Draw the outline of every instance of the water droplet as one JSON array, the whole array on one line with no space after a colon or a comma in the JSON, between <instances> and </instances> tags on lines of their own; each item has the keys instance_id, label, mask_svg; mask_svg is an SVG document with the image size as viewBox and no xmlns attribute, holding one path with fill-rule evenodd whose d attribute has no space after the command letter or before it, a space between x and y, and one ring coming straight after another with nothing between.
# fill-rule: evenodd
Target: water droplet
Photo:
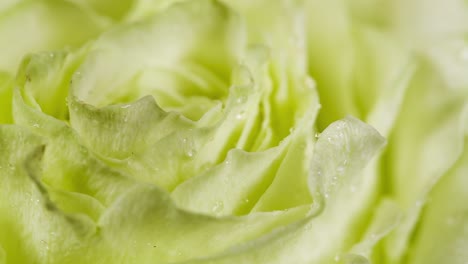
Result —
<instances>
[{"instance_id":1,"label":"water droplet","mask_svg":"<svg viewBox=\"0 0 468 264\"><path fill-rule=\"evenodd\" d=\"M249 70L244 66L240 67L237 67L233 72L234 75L232 79L235 80L236 86L241 88L244 87L251 85L253 82L253 78Z\"/></svg>"},{"instance_id":2,"label":"water droplet","mask_svg":"<svg viewBox=\"0 0 468 264\"><path fill-rule=\"evenodd\" d=\"M196 153L197 152L193 149L189 149L186 153L187 156L189 157L193 157Z\"/></svg>"},{"instance_id":3,"label":"water droplet","mask_svg":"<svg viewBox=\"0 0 468 264\"><path fill-rule=\"evenodd\" d=\"M289 130L289 133L293 133L295 130L294 126L293 128L292 126Z\"/></svg>"},{"instance_id":4,"label":"water droplet","mask_svg":"<svg viewBox=\"0 0 468 264\"><path fill-rule=\"evenodd\" d=\"M48 243L44 240L40 240L40 243L44 245L46 250L50 250L49 249Z\"/></svg>"},{"instance_id":5,"label":"water droplet","mask_svg":"<svg viewBox=\"0 0 468 264\"><path fill-rule=\"evenodd\" d=\"M202 172L206 171L212 167L208 164L204 164L200 166L200 171Z\"/></svg>"},{"instance_id":6,"label":"water droplet","mask_svg":"<svg viewBox=\"0 0 468 264\"><path fill-rule=\"evenodd\" d=\"M121 107L122 109L126 109L132 106L130 105L132 104L125 104L127 105L122 105Z\"/></svg>"},{"instance_id":7,"label":"water droplet","mask_svg":"<svg viewBox=\"0 0 468 264\"><path fill-rule=\"evenodd\" d=\"M218 201L213 205L212 210L212 212L218 214L222 212L224 208L224 205L222 201Z\"/></svg>"},{"instance_id":8,"label":"water droplet","mask_svg":"<svg viewBox=\"0 0 468 264\"><path fill-rule=\"evenodd\" d=\"M360 255L352 254L347 254L344 259L346 264L369 264L369 261L364 257Z\"/></svg>"},{"instance_id":9,"label":"water droplet","mask_svg":"<svg viewBox=\"0 0 468 264\"><path fill-rule=\"evenodd\" d=\"M337 169L338 174L341 175L343 174L345 169L344 170L344 166L338 166Z\"/></svg>"},{"instance_id":10,"label":"water droplet","mask_svg":"<svg viewBox=\"0 0 468 264\"><path fill-rule=\"evenodd\" d=\"M80 82L80 81L82 78L81 72L78 71L76 72L72 75L72 77L70 81L70 85L76 85L76 83Z\"/></svg>"},{"instance_id":11,"label":"water droplet","mask_svg":"<svg viewBox=\"0 0 468 264\"><path fill-rule=\"evenodd\" d=\"M53 53L49 53L49 57L54 58L55 54Z\"/></svg>"},{"instance_id":12,"label":"water droplet","mask_svg":"<svg viewBox=\"0 0 468 264\"><path fill-rule=\"evenodd\" d=\"M243 119L245 115L245 112L244 111L240 111L236 116L236 119Z\"/></svg>"},{"instance_id":13,"label":"water droplet","mask_svg":"<svg viewBox=\"0 0 468 264\"><path fill-rule=\"evenodd\" d=\"M229 160L225 160L224 164L225 163L227 165L228 165L232 162Z\"/></svg>"},{"instance_id":14,"label":"water droplet","mask_svg":"<svg viewBox=\"0 0 468 264\"><path fill-rule=\"evenodd\" d=\"M249 198L245 198L244 201L244 203L249 203L250 202Z\"/></svg>"},{"instance_id":15,"label":"water droplet","mask_svg":"<svg viewBox=\"0 0 468 264\"><path fill-rule=\"evenodd\" d=\"M32 125L33 127L38 128L40 127L40 125L36 123Z\"/></svg>"},{"instance_id":16,"label":"water droplet","mask_svg":"<svg viewBox=\"0 0 468 264\"><path fill-rule=\"evenodd\" d=\"M246 102L247 100L247 96L243 95L239 96L236 100L236 103L241 104Z\"/></svg>"},{"instance_id":17,"label":"water droplet","mask_svg":"<svg viewBox=\"0 0 468 264\"><path fill-rule=\"evenodd\" d=\"M318 132L315 133L315 137L317 140L320 136L320 133Z\"/></svg>"},{"instance_id":18,"label":"water droplet","mask_svg":"<svg viewBox=\"0 0 468 264\"><path fill-rule=\"evenodd\" d=\"M337 176L333 176L331 182L331 184L332 186L337 184L338 178Z\"/></svg>"},{"instance_id":19,"label":"water droplet","mask_svg":"<svg viewBox=\"0 0 468 264\"><path fill-rule=\"evenodd\" d=\"M184 144L187 143L188 139L187 141L187 138L183 138L182 141Z\"/></svg>"}]
</instances>

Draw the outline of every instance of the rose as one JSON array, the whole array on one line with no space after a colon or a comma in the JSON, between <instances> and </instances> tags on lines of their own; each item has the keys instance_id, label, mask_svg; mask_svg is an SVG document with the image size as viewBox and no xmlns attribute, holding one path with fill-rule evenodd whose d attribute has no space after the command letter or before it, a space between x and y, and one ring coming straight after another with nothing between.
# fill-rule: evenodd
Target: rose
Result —
<instances>
[{"instance_id":1,"label":"rose","mask_svg":"<svg viewBox=\"0 0 468 264\"><path fill-rule=\"evenodd\" d=\"M339 2L240 1L224 4L213 1L200 0L169 5L136 3L130 11L111 12L81 3L73 6L100 18L112 16L122 22L80 48L29 55L22 62L15 81L4 82L6 94L12 94L12 107L6 106L4 121L12 114L15 125L2 125L0 131L1 178L0 211L0 254L7 263L305 263L355 262L400 263L404 257L411 263L438 263L448 258L456 264L464 255L452 253L460 246L439 248L434 257L426 253L434 238L457 244L466 234L453 231L467 222L462 201L467 192L463 185L466 154L462 156L467 92L460 65L450 64L451 42L424 35L415 38L433 41L428 46L411 40L392 21L393 17L406 18L400 11L383 22L376 7ZM376 130L346 114L352 114L371 124L389 140L385 152L378 154L385 142ZM415 8L411 13L412 20L424 19L427 15ZM443 181L433 187L444 173ZM429 193L433 200L425 204Z\"/></svg>"}]
</instances>

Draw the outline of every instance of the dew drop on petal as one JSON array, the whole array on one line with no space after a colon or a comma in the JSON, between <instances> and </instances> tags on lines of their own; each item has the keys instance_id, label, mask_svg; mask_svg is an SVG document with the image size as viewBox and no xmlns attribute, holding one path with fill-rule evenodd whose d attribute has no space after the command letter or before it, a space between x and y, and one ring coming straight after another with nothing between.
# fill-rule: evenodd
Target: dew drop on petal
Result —
<instances>
[{"instance_id":1,"label":"dew drop on petal","mask_svg":"<svg viewBox=\"0 0 468 264\"><path fill-rule=\"evenodd\" d=\"M318 132L315 133L315 137L317 140L320 136L320 133Z\"/></svg>"},{"instance_id":2,"label":"dew drop on petal","mask_svg":"<svg viewBox=\"0 0 468 264\"><path fill-rule=\"evenodd\" d=\"M212 212L218 214L222 212L224 208L224 205L222 201L218 201L213 205L212 210Z\"/></svg>"},{"instance_id":3,"label":"dew drop on petal","mask_svg":"<svg viewBox=\"0 0 468 264\"><path fill-rule=\"evenodd\" d=\"M236 102L239 104L245 103L247 100L247 96L243 95L242 95L240 96L236 99Z\"/></svg>"},{"instance_id":4,"label":"dew drop on petal","mask_svg":"<svg viewBox=\"0 0 468 264\"><path fill-rule=\"evenodd\" d=\"M121 107L122 109L126 109L132 106L130 105L132 104L125 104L127 105L122 105Z\"/></svg>"},{"instance_id":5,"label":"dew drop on petal","mask_svg":"<svg viewBox=\"0 0 468 264\"><path fill-rule=\"evenodd\" d=\"M189 157L193 157L196 153L196 151L192 149L189 149L186 153L187 156Z\"/></svg>"},{"instance_id":6,"label":"dew drop on petal","mask_svg":"<svg viewBox=\"0 0 468 264\"><path fill-rule=\"evenodd\" d=\"M240 112L236 114L236 119L243 119L245 116L245 112L244 111L240 111Z\"/></svg>"},{"instance_id":7,"label":"dew drop on petal","mask_svg":"<svg viewBox=\"0 0 468 264\"><path fill-rule=\"evenodd\" d=\"M338 166L337 170L338 174L341 174L339 175L343 174L344 170L344 167L342 166Z\"/></svg>"}]
</instances>

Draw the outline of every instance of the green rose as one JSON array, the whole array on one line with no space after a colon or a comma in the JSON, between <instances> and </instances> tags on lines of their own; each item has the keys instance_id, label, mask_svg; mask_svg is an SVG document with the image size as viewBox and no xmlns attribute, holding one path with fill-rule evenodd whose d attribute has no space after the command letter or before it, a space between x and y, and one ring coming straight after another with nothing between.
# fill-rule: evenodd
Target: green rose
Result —
<instances>
[{"instance_id":1,"label":"green rose","mask_svg":"<svg viewBox=\"0 0 468 264\"><path fill-rule=\"evenodd\" d=\"M398 1L241 0L131 1L43 0L39 1L9 1L0 6L0 37L4 40L0 45L0 244L0 263L384 263L465 263L468 258L468 152L464 144L468 134L468 54L466 5L460 0Z\"/></svg>"}]
</instances>

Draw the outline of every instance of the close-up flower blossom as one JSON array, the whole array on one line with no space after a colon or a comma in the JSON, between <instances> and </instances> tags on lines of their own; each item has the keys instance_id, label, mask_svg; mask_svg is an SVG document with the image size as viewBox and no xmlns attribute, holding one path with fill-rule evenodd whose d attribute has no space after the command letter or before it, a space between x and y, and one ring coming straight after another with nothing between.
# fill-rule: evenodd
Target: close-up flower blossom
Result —
<instances>
[{"instance_id":1,"label":"close-up flower blossom","mask_svg":"<svg viewBox=\"0 0 468 264\"><path fill-rule=\"evenodd\" d=\"M461 0L5 0L0 5L0 264L152 264L442 264L468 264L468 100L468 2Z\"/></svg>"}]
</instances>

